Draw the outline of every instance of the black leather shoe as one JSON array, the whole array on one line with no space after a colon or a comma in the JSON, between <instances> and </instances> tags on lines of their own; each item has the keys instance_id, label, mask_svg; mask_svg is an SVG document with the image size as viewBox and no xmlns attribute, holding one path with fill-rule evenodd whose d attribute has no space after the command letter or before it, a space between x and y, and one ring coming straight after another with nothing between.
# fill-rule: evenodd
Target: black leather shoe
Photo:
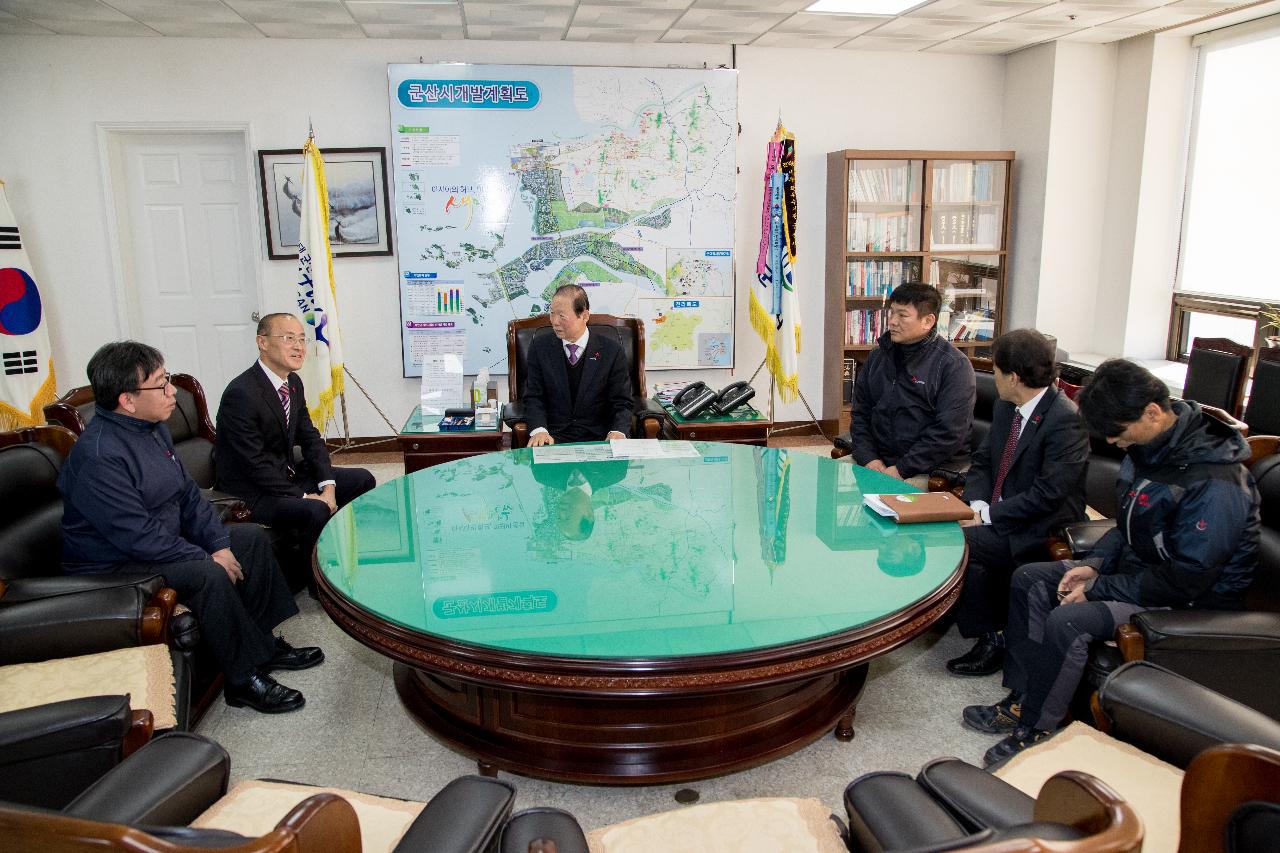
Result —
<instances>
[{"instance_id":1,"label":"black leather shoe","mask_svg":"<svg viewBox=\"0 0 1280 853\"><path fill-rule=\"evenodd\" d=\"M1002 701L994 705L980 705L968 706L963 710L962 717L965 724L978 731L991 734L1010 734L1020 727L1021 698L1011 691Z\"/></svg>"},{"instance_id":2,"label":"black leather shoe","mask_svg":"<svg viewBox=\"0 0 1280 853\"><path fill-rule=\"evenodd\" d=\"M257 673L251 677L246 684L237 686L227 685L224 691L225 703L234 707L249 707L262 713L284 713L302 708L306 701L299 691L282 685L269 675L264 673Z\"/></svg>"},{"instance_id":3,"label":"black leather shoe","mask_svg":"<svg viewBox=\"0 0 1280 853\"><path fill-rule=\"evenodd\" d=\"M288 644L283 638L277 637L275 641L276 651L270 661L263 667L266 671L285 670L304 670L318 665L324 661L323 651L318 647L305 647L295 648Z\"/></svg>"},{"instance_id":4,"label":"black leather shoe","mask_svg":"<svg viewBox=\"0 0 1280 853\"><path fill-rule=\"evenodd\" d=\"M984 756L984 767L988 767L1019 753L1027 748L1052 736L1056 732L1037 730L1026 727L1018 727L1014 732L989 749Z\"/></svg>"},{"instance_id":5,"label":"black leather shoe","mask_svg":"<svg viewBox=\"0 0 1280 853\"><path fill-rule=\"evenodd\" d=\"M987 636L982 636L965 655L946 661L946 669L954 675L968 677L984 676L993 674L1001 670L1005 655L1004 646Z\"/></svg>"}]
</instances>

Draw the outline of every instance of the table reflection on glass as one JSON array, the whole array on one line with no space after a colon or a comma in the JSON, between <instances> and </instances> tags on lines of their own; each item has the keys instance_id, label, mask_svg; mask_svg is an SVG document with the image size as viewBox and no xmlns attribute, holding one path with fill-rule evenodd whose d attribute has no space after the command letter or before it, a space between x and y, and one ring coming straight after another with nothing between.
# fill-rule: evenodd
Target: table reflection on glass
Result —
<instances>
[{"instance_id":1,"label":"table reflection on glass","mask_svg":"<svg viewBox=\"0 0 1280 853\"><path fill-rule=\"evenodd\" d=\"M336 622L354 637L397 661L396 682L405 705L437 736L489 766L552 779L612 783L654 783L708 777L751 766L797 750L830 729L847 740L869 660L907 642L943 614L957 597L965 555L964 539L956 523L896 527L862 507L861 493L911 491L911 487L875 472L815 455L731 444L697 443L698 458L533 465L529 449L486 454L430 468L378 487L338 512L326 527L315 552L321 601Z\"/></svg>"}]
</instances>

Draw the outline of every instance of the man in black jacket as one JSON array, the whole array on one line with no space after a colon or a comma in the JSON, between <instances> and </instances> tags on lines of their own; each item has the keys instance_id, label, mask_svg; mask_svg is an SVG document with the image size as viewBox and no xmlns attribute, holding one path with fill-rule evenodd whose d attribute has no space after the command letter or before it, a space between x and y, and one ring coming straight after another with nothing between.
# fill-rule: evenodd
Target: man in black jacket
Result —
<instances>
[{"instance_id":1,"label":"man in black jacket","mask_svg":"<svg viewBox=\"0 0 1280 853\"><path fill-rule=\"evenodd\" d=\"M1005 333L993 343L994 380L1000 400L994 405L992 426L966 474L964 498L974 510L974 519L962 523L969 552L964 588L954 612L961 635L978 641L968 653L947 662L947 670L962 676L984 676L1000 670L1004 656L1002 631L1007 610L1010 575L1020 565L1050 558L1044 544L1051 532L1063 524L1085 519L1084 492L1089 446L1086 428L1074 403L1055 386L1055 350L1049 339L1033 329L1020 329Z\"/></svg>"},{"instance_id":2,"label":"man in black jacket","mask_svg":"<svg viewBox=\"0 0 1280 853\"><path fill-rule=\"evenodd\" d=\"M964 723L981 731L1009 735L985 754L987 763L999 761L1048 736L1062 721L1082 674L1092 639L1112 637L1117 626L1143 610L1169 608L1240 609L1257 564L1260 532L1259 494L1243 463L1250 457L1248 444L1234 428L1204 413L1194 401L1171 401L1162 382L1139 365L1118 358L1101 364L1078 398L1088 427L1128 453L1117 480L1118 524L1102 538L1087 560L1032 563L1014 573L1006 633L1008 651L1003 678L1010 695L996 705L965 708Z\"/></svg>"},{"instance_id":3,"label":"man in black jacket","mask_svg":"<svg viewBox=\"0 0 1280 853\"><path fill-rule=\"evenodd\" d=\"M529 447L562 442L594 441L625 438L630 429L633 416L633 399L625 354L617 343L602 334L592 336L587 326L590 317L589 302L585 290L577 285L565 285L557 289L552 299L549 314L554 335L541 335L534 340L528 352L522 402L530 431Z\"/></svg>"},{"instance_id":4,"label":"man in black jacket","mask_svg":"<svg viewBox=\"0 0 1280 853\"><path fill-rule=\"evenodd\" d=\"M909 282L896 288L889 296L888 330L880 339L855 379L850 433L854 462L923 487L931 471L942 465L963 469L968 463L968 445L976 396L976 383L971 364L935 327L942 299L934 286Z\"/></svg>"},{"instance_id":5,"label":"man in black jacket","mask_svg":"<svg viewBox=\"0 0 1280 853\"><path fill-rule=\"evenodd\" d=\"M342 506L376 486L374 478L366 469L332 467L325 443L308 415L303 384L296 371L300 369L306 356L306 340L301 323L291 314L275 313L261 318L257 330L258 361L226 387L218 409L215 466L218 489L241 498L252 512L254 521L296 532L301 558L308 562L315 543L329 517ZM302 462L295 463L293 453L294 444L301 446Z\"/></svg>"}]
</instances>

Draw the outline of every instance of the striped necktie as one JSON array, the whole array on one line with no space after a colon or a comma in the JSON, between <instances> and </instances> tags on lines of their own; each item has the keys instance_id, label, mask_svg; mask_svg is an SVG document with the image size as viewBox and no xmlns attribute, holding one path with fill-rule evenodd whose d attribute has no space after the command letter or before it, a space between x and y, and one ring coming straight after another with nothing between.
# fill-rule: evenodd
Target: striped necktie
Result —
<instances>
[{"instance_id":1,"label":"striped necktie","mask_svg":"<svg viewBox=\"0 0 1280 853\"><path fill-rule=\"evenodd\" d=\"M287 382L278 388L278 393L283 410L286 428L289 426L290 418L290 390Z\"/></svg>"},{"instance_id":2,"label":"striped necktie","mask_svg":"<svg viewBox=\"0 0 1280 853\"><path fill-rule=\"evenodd\" d=\"M1001 500L1002 488L1006 477L1011 467L1020 435L1022 420L1021 411L1015 410L1009 434L1002 455L998 473L993 490L991 503L995 503Z\"/></svg>"}]
</instances>

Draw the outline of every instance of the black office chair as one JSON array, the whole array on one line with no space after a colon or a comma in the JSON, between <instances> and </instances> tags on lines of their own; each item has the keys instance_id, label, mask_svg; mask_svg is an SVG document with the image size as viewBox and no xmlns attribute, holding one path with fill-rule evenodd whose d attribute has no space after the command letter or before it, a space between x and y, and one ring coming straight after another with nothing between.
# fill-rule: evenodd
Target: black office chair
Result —
<instances>
[{"instance_id":1,"label":"black office chair","mask_svg":"<svg viewBox=\"0 0 1280 853\"><path fill-rule=\"evenodd\" d=\"M1225 338L1197 338L1193 339L1188 361L1188 367L1182 398L1219 408L1234 417L1239 417L1249 362L1252 356L1252 349Z\"/></svg>"},{"instance_id":2,"label":"black office chair","mask_svg":"<svg viewBox=\"0 0 1280 853\"><path fill-rule=\"evenodd\" d=\"M1260 349L1254 371L1249 400L1243 419L1253 435L1280 435L1280 347Z\"/></svg>"}]
</instances>

